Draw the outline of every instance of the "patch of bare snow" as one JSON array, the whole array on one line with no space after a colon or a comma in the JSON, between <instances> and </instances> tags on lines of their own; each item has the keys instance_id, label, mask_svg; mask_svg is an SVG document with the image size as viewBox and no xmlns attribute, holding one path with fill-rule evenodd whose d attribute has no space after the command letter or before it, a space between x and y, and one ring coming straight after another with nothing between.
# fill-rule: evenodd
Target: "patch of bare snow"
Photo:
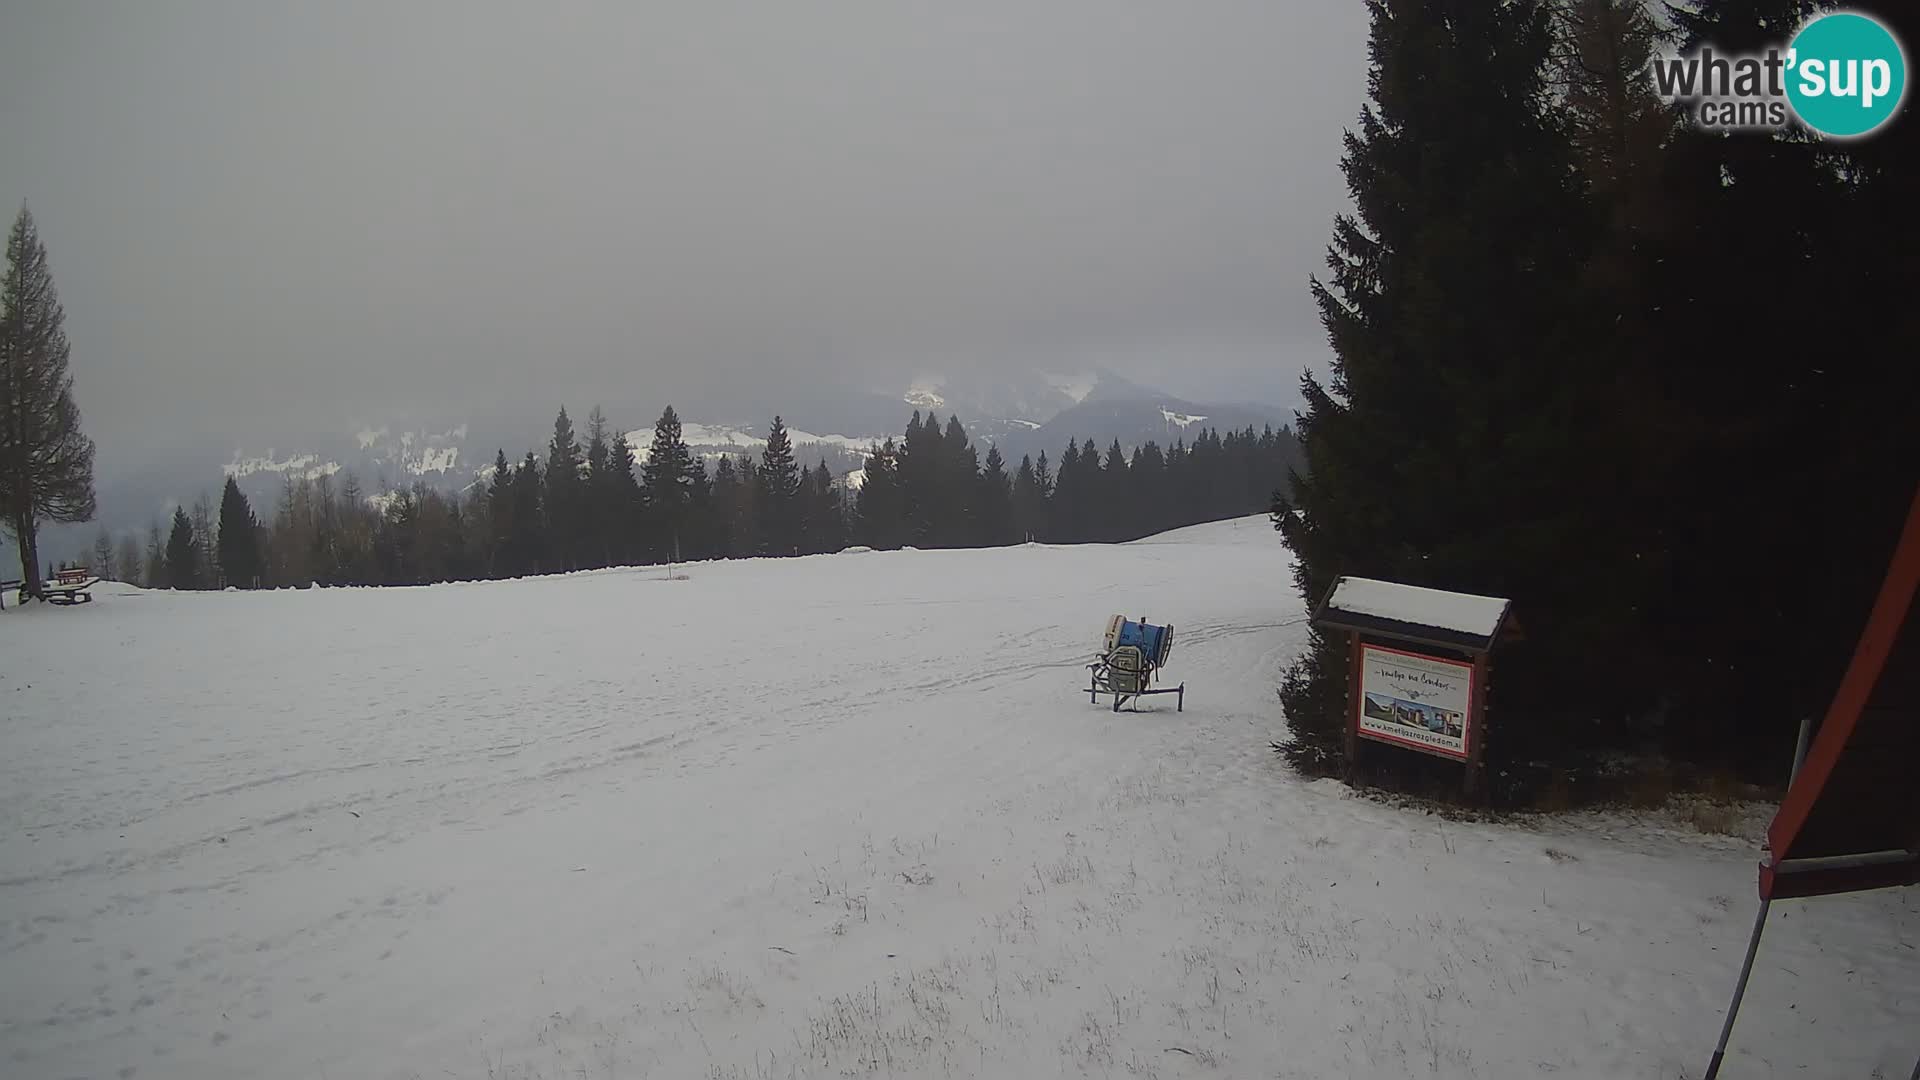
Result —
<instances>
[{"instance_id":1,"label":"patch of bare snow","mask_svg":"<svg viewBox=\"0 0 1920 1080\"><path fill-rule=\"evenodd\" d=\"M18 1076L868 1076L1697 1076L1718 1026L1756 904L1751 842L1678 831L1650 817L1453 822L1298 778L1265 747L1284 733L1272 693L1281 668L1305 646L1304 614L1264 517L1180 530L1149 542L704 563L424 588L218 593L127 592L31 619L0 614L8 703L0 760L0 1058ZM1920 901L1911 889L1778 905L1726 1067L1731 1075L1903 1075L1913 1058ZM1160 699L1118 714L1086 702L1083 670L1113 610L1146 611L1181 627L1168 677L1187 682L1185 712Z\"/></svg>"}]
</instances>

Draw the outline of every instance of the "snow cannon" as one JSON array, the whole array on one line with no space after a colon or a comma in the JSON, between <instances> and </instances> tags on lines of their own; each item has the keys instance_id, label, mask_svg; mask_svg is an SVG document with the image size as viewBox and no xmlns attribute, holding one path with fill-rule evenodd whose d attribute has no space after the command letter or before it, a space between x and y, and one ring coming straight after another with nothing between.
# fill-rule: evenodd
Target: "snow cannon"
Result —
<instances>
[{"instance_id":1,"label":"snow cannon","mask_svg":"<svg viewBox=\"0 0 1920 1080\"><path fill-rule=\"evenodd\" d=\"M1170 654L1173 638L1173 626L1150 624L1145 619L1131 620L1119 614L1109 620L1103 640L1103 649L1090 667L1090 703L1097 703L1101 694L1111 695L1113 711L1118 712L1123 704L1133 700L1136 712L1138 698L1158 694L1177 694L1177 711L1184 710L1184 683L1172 688L1154 688L1153 683Z\"/></svg>"},{"instance_id":2,"label":"snow cannon","mask_svg":"<svg viewBox=\"0 0 1920 1080\"><path fill-rule=\"evenodd\" d=\"M1170 653L1173 637L1172 626L1157 626L1141 621L1128 620L1123 615L1115 615L1109 621L1105 639L1105 650L1109 653L1122 646L1138 647L1146 659L1156 668L1164 666Z\"/></svg>"}]
</instances>

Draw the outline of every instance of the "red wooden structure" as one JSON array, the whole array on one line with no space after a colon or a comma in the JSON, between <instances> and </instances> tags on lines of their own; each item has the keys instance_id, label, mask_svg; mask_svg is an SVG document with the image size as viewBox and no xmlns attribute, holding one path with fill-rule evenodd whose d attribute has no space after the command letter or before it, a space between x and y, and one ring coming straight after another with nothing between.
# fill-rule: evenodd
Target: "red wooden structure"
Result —
<instances>
[{"instance_id":1,"label":"red wooden structure","mask_svg":"<svg viewBox=\"0 0 1920 1080\"><path fill-rule=\"evenodd\" d=\"M1717 1077L1773 899L1811 897L1920 883L1920 786L1912 779L1920 763L1920 489L1916 493L1871 612L1823 720L1809 745L1804 728L1791 782L1768 832L1766 853L1758 869L1760 907L1720 1039L1704 1077Z\"/></svg>"},{"instance_id":2,"label":"red wooden structure","mask_svg":"<svg viewBox=\"0 0 1920 1080\"><path fill-rule=\"evenodd\" d=\"M1764 899L1811 896L1920 883L1920 786L1913 782L1914 767L1920 763L1920 593L1920 491L1916 496L1877 598L1845 675L1768 832L1768 855L1759 868L1759 895Z\"/></svg>"}]
</instances>

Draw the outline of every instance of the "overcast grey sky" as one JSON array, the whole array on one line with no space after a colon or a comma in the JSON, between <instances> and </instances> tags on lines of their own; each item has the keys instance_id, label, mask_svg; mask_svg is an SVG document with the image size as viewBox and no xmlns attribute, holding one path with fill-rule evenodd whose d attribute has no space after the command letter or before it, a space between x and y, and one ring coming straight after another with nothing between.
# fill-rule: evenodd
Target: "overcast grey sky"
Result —
<instances>
[{"instance_id":1,"label":"overcast grey sky","mask_svg":"<svg viewBox=\"0 0 1920 1080\"><path fill-rule=\"evenodd\" d=\"M554 401L800 377L898 383L917 370L969 364L1050 367L1100 361L1188 398L1241 394L1291 401L1297 369L1327 356L1305 277L1320 270L1332 215L1347 203L1336 159L1365 92L1365 14L1357 0L804 2L550 3L11 2L0 8L0 202L34 209L67 308L78 401L103 455L135 455L179 430L376 420L384 408L480 409L533 390L542 417Z\"/></svg>"}]
</instances>

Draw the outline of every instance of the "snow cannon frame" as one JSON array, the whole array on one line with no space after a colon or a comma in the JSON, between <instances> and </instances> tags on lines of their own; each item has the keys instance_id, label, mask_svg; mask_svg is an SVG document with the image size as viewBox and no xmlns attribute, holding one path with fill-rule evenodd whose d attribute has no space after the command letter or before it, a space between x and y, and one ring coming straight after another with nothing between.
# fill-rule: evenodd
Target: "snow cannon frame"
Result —
<instances>
[{"instance_id":1,"label":"snow cannon frame","mask_svg":"<svg viewBox=\"0 0 1920 1080\"><path fill-rule=\"evenodd\" d=\"M1177 711L1184 711L1184 682L1172 688L1152 688L1154 680L1170 655L1174 634L1172 625L1159 626L1147 623L1145 619L1129 620L1122 615L1113 615L1109 621L1103 641L1103 651L1093 663L1087 665L1090 672L1089 702L1097 704L1100 694L1112 695L1112 711L1118 712L1127 701L1157 694L1177 694Z\"/></svg>"}]
</instances>

